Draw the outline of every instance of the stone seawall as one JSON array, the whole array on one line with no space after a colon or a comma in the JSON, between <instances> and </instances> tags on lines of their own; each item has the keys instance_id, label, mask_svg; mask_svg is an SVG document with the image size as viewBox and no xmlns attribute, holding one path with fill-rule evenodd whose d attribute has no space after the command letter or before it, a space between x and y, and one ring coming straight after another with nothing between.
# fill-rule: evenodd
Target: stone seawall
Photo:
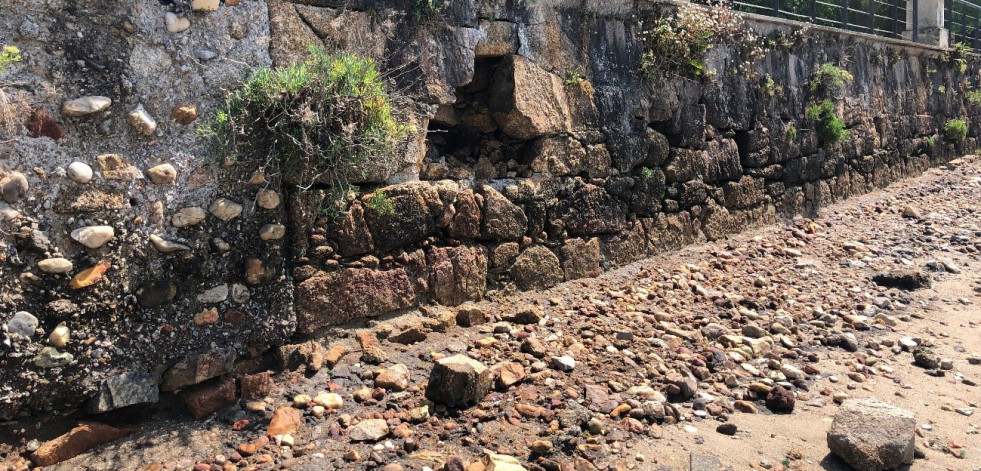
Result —
<instances>
[{"instance_id":1,"label":"stone seawall","mask_svg":"<svg viewBox=\"0 0 981 471\"><path fill-rule=\"evenodd\" d=\"M181 2L137 0L120 7L93 2L22 2L0 20L0 42L20 46L25 58L0 76L5 128L0 137L0 284L4 345L0 347L0 416L73 407L86 400L93 413L154 400L160 390L176 390L232 373L238 363L297 336L315 335L324 328L428 304L457 305L496 292L545 288L651 255L819 209L824 204L885 185L976 148L979 110L966 103L962 92L976 86L977 64L971 61L965 74L937 51L816 28L771 50L746 73L738 72L739 52L720 47L709 53L707 79L673 77L653 83L641 76L638 20L670 13L673 6L659 3L528 1L510 8L496 1L455 1L434 15L422 15L409 1L227 1L215 10L193 11ZM327 188L295 188L259 166L211 155L209 143L194 128L219 102L223 90L236 86L254 67L300 61L311 43L376 58L419 130L393 163L369 168L355 196L338 217L321 216ZM820 146L806 109L815 99L808 86L817 67L835 63L855 76L835 101L851 137L838 147ZM970 133L963 142L948 142L941 130L950 118L967 118ZM753 24L764 34L792 36L795 25ZM378 190L391 202L393 211L368 203ZM47 338L62 321L70 332L67 339Z\"/></svg>"}]
</instances>

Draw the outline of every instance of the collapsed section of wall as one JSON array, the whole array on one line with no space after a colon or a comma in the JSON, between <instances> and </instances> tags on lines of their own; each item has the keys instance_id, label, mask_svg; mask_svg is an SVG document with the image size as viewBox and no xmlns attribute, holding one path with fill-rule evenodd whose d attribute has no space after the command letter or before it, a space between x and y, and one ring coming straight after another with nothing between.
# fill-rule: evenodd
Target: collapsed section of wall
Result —
<instances>
[{"instance_id":1,"label":"collapsed section of wall","mask_svg":"<svg viewBox=\"0 0 981 471\"><path fill-rule=\"evenodd\" d=\"M428 303L455 305L497 292L546 288L658 253L819 209L822 205L887 184L974 148L978 134L977 103L964 99L977 64L963 65L940 52L825 30L793 35L794 25L755 24L773 40L769 51L747 69L738 44L715 47L705 58L706 75L668 74L654 80L642 73L642 55L651 51L637 17L650 20L675 14L673 5L526 1L510 9L493 2L449 2L446 9L422 11L403 2L226 2L213 11L193 11L181 2L136 1L124 8L24 6L0 19L0 42L18 44L25 58L0 76L5 137L0 142L0 259L4 345L0 347L0 418L22 412L72 407L86 400L94 413L155 400L159 390L176 390L233 372L236 364L292 337ZM417 129L394 161L369 166L337 216L322 212L330 187L290 185L264 165L217 156L194 128L222 103L223 91L237 86L254 67L303 61L310 44L375 58ZM810 85L823 64L831 64L854 76L833 99L833 110L851 137L833 146L823 144L809 110L817 101ZM967 118L967 138L952 140L941 129L954 118Z\"/></svg>"}]
</instances>

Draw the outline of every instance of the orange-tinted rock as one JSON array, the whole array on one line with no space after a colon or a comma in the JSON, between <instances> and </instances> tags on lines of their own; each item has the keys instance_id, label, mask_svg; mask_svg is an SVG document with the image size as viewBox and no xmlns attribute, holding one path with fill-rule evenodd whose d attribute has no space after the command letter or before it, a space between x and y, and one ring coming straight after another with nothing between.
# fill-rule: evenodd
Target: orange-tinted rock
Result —
<instances>
[{"instance_id":1,"label":"orange-tinted rock","mask_svg":"<svg viewBox=\"0 0 981 471\"><path fill-rule=\"evenodd\" d=\"M325 364L329 367L334 367L347 352L348 354L348 347L341 345L335 345L329 349L325 358Z\"/></svg>"},{"instance_id":2,"label":"orange-tinted rock","mask_svg":"<svg viewBox=\"0 0 981 471\"><path fill-rule=\"evenodd\" d=\"M241 381L241 394L243 398L253 400L260 399L266 396L275 388L275 384L272 379L269 371L256 374L244 376Z\"/></svg>"},{"instance_id":3,"label":"orange-tinted rock","mask_svg":"<svg viewBox=\"0 0 981 471\"><path fill-rule=\"evenodd\" d=\"M33 462L40 466L49 466L71 458L91 448L120 438L136 431L139 427L114 427L99 423L82 423L65 434L45 443L31 455Z\"/></svg>"},{"instance_id":4,"label":"orange-tinted rock","mask_svg":"<svg viewBox=\"0 0 981 471\"><path fill-rule=\"evenodd\" d=\"M197 419L201 419L210 415L236 399L236 389L234 380L229 378L215 383L201 385L184 391L180 394L180 398L191 413Z\"/></svg>"},{"instance_id":5,"label":"orange-tinted rock","mask_svg":"<svg viewBox=\"0 0 981 471\"><path fill-rule=\"evenodd\" d=\"M217 322L219 318L219 316L217 308L209 308L204 310L195 316L194 320L194 324L200 326L213 324Z\"/></svg>"},{"instance_id":6,"label":"orange-tinted rock","mask_svg":"<svg viewBox=\"0 0 981 471\"><path fill-rule=\"evenodd\" d=\"M274 414L266 434L271 436L287 434L293 434L297 432L303 424L301 416L299 411L290 407L284 406L277 409Z\"/></svg>"},{"instance_id":7,"label":"orange-tinted rock","mask_svg":"<svg viewBox=\"0 0 981 471\"><path fill-rule=\"evenodd\" d=\"M74 289L79 289L94 285L100 281L111 265L108 261L103 261L93 267L82 271L73 278L70 283L70 287Z\"/></svg>"}]
</instances>

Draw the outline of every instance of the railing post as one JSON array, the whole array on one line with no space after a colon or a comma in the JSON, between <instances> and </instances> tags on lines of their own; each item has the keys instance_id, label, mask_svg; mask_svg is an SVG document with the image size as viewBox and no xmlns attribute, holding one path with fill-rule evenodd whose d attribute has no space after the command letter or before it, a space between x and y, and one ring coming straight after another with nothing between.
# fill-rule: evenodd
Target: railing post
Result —
<instances>
[{"instance_id":1,"label":"railing post","mask_svg":"<svg viewBox=\"0 0 981 471\"><path fill-rule=\"evenodd\" d=\"M811 21L812 23L816 23L817 19L817 7L816 0L811 0L810 3L810 13Z\"/></svg>"},{"instance_id":2,"label":"railing post","mask_svg":"<svg viewBox=\"0 0 981 471\"><path fill-rule=\"evenodd\" d=\"M893 26L892 31L895 36L899 36L900 32L899 31L898 4L898 1L893 0L892 5L892 11L891 15L893 22Z\"/></svg>"},{"instance_id":3,"label":"railing post","mask_svg":"<svg viewBox=\"0 0 981 471\"><path fill-rule=\"evenodd\" d=\"M842 3L841 18L840 25L842 29L847 29L848 21L849 0L843 0Z\"/></svg>"},{"instance_id":4,"label":"railing post","mask_svg":"<svg viewBox=\"0 0 981 471\"><path fill-rule=\"evenodd\" d=\"M875 26L875 22L876 10L877 4L875 0L869 0L869 7L868 11L869 19L869 32L874 35L876 33Z\"/></svg>"},{"instance_id":5,"label":"railing post","mask_svg":"<svg viewBox=\"0 0 981 471\"><path fill-rule=\"evenodd\" d=\"M772 0L772 8L773 16L778 17L779 17L780 5L780 0Z\"/></svg>"},{"instance_id":6,"label":"railing post","mask_svg":"<svg viewBox=\"0 0 981 471\"><path fill-rule=\"evenodd\" d=\"M904 34L905 38L917 42L942 47L949 47L949 32L944 26L944 10L945 0L907 0L907 30Z\"/></svg>"}]
</instances>

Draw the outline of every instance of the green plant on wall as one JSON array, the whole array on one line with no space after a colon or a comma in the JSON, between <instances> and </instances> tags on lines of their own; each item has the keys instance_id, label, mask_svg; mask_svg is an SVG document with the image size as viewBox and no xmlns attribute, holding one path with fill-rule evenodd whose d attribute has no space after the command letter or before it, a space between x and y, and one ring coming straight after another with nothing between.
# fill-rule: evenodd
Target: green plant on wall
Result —
<instances>
[{"instance_id":1,"label":"green plant on wall","mask_svg":"<svg viewBox=\"0 0 981 471\"><path fill-rule=\"evenodd\" d=\"M853 81L853 77L849 72L830 63L826 63L821 65L815 73L809 85L810 91L817 96L825 98L832 98L849 82Z\"/></svg>"},{"instance_id":2,"label":"green plant on wall","mask_svg":"<svg viewBox=\"0 0 981 471\"><path fill-rule=\"evenodd\" d=\"M844 121L837 116L835 109L835 104L829 98L824 100L808 108L808 116L815 124L818 138L821 145L834 145L848 138L849 134L845 127Z\"/></svg>"},{"instance_id":3,"label":"green plant on wall","mask_svg":"<svg viewBox=\"0 0 981 471\"><path fill-rule=\"evenodd\" d=\"M385 215L390 214L394 212L394 204L390 197L381 189L376 189L365 201L367 208L377 213Z\"/></svg>"},{"instance_id":4,"label":"green plant on wall","mask_svg":"<svg viewBox=\"0 0 981 471\"><path fill-rule=\"evenodd\" d=\"M945 139L952 142L962 142L966 139L968 131L966 119L956 118L947 121L943 129Z\"/></svg>"},{"instance_id":5,"label":"green plant on wall","mask_svg":"<svg viewBox=\"0 0 981 471\"><path fill-rule=\"evenodd\" d=\"M431 20L439 17L450 5L450 0L414 0L412 15L416 21Z\"/></svg>"},{"instance_id":6,"label":"green plant on wall","mask_svg":"<svg viewBox=\"0 0 981 471\"><path fill-rule=\"evenodd\" d=\"M327 53L322 48L310 47L310 60L283 67L257 69L243 85L226 96L224 103L207 122L198 128L198 135L214 139L219 155L237 160L253 161L279 171L286 182L307 188L317 182L328 186L336 199L347 193L352 178L359 177L369 159L389 161L394 158L395 144L407 135L411 128L397 122L381 76L372 60L347 53Z\"/></svg>"},{"instance_id":7,"label":"green plant on wall","mask_svg":"<svg viewBox=\"0 0 981 471\"><path fill-rule=\"evenodd\" d=\"M647 24L641 23L640 37L644 46L644 51L641 57L641 73L650 80L655 80L669 73L702 77L708 73L705 57L708 51L713 47L724 44L735 44L746 35L750 33L742 27L742 22L737 14L725 3L708 8L688 3L681 4L674 14L658 18Z\"/></svg>"},{"instance_id":8,"label":"green plant on wall","mask_svg":"<svg viewBox=\"0 0 981 471\"><path fill-rule=\"evenodd\" d=\"M771 98L777 95L783 94L783 87L777 84L771 76L767 75L761 80L760 85L760 89L764 95Z\"/></svg>"},{"instance_id":9,"label":"green plant on wall","mask_svg":"<svg viewBox=\"0 0 981 471\"><path fill-rule=\"evenodd\" d=\"M981 90L967 90L964 95L965 102L969 105L975 107L981 107Z\"/></svg>"},{"instance_id":10,"label":"green plant on wall","mask_svg":"<svg viewBox=\"0 0 981 471\"><path fill-rule=\"evenodd\" d=\"M785 131L788 140L792 141L796 141L798 136L798 130L794 124L792 122L786 126Z\"/></svg>"},{"instance_id":11,"label":"green plant on wall","mask_svg":"<svg viewBox=\"0 0 981 471\"><path fill-rule=\"evenodd\" d=\"M563 82L565 86L577 86L581 84L586 80L582 73L574 70L570 70L565 73L564 77Z\"/></svg>"},{"instance_id":12,"label":"green plant on wall","mask_svg":"<svg viewBox=\"0 0 981 471\"><path fill-rule=\"evenodd\" d=\"M970 46L962 42L957 42L941 55L941 62L954 65L957 72L962 75L966 73L968 66L967 59L972 50Z\"/></svg>"},{"instance_id":13,"label":"green plant on wall","mask_svg":"<svg viewBox=\"0 0 981 471\"><path fill-rule=\"evenodd\" d=\"M10 45L4 45L0 50L0 73L4 72L10 64L21 61L22 59L21 52L18 47Z\"/></svg>"}]
</instances>

